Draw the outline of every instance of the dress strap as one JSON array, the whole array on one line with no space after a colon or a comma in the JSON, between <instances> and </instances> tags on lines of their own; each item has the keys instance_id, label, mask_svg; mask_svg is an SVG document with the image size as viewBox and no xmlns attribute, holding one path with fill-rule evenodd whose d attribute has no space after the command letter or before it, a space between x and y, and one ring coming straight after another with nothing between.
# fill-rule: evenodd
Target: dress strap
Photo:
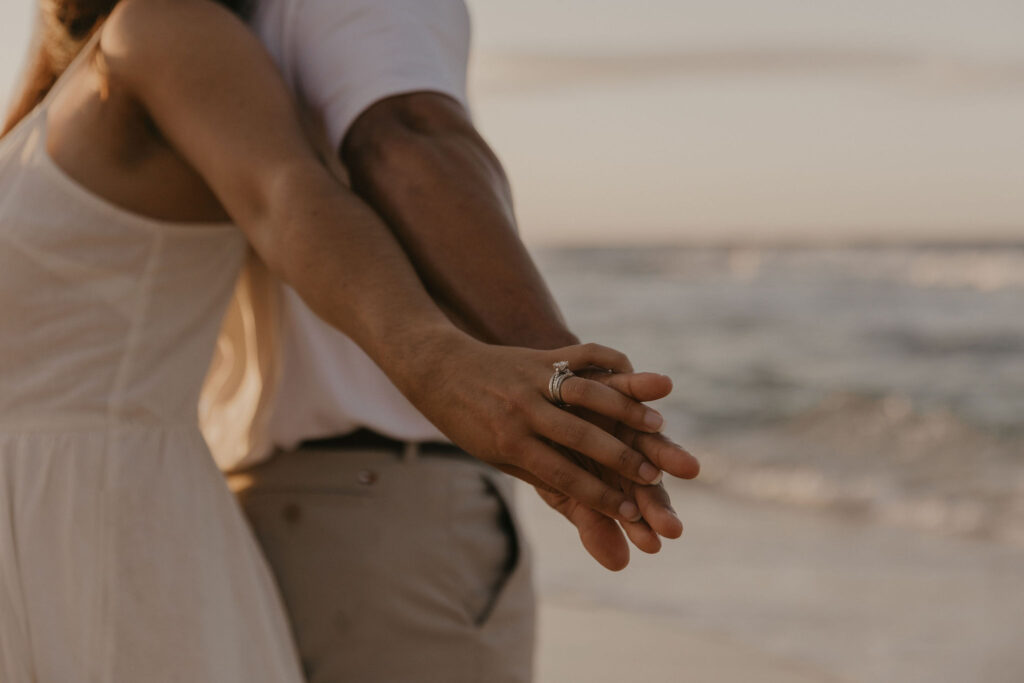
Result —
<instances>
[{"instance_id":1,"label":"dress strap","mask_svg":"<svg viewBox=\"0 0 1024 683\"><path fill-rule=\"evenodd\" d=\"M93 52L100 39L102 31L102 22L93 31L92 35L87 39L66 69L62 72L48 92L36 107L36 112L43 112L66 85L70 77Z\"/></svg>"}]
</instances>

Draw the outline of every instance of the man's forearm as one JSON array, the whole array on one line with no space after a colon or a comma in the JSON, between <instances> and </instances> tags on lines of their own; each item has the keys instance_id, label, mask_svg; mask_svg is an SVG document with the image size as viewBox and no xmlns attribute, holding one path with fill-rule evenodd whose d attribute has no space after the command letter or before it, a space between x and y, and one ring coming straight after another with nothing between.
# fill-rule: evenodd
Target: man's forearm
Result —
<instances>
[{"instance_id":1,"label":"man's forearm","mask_svg":"<svg viewBox=\"0 0 1024 683\"><path fill-rule=\"evenodd\" d=\"M355 123L341 150L355 189L384 217L437 302L472 335L496 344L551 348L576 342L517 233L508 184L499 161L473 128L463 108L443 96L419 94L379 102ZM644 552L657 552L661 546L658 535L676 539L683 529L670 507L668 497L661 485L636 487L586 456L563 450L563 455L616 490L631 491L643 509L646 522L619 527L610 516L569 496L539 488L542 498L578 528L583 545L605 568L620 569L629 562L625 533ZM692 456L658 436L598 418L596 425L657 459L658 467L677 476L694 477L699 469ZM672 389L668 378L648 374L636 382L617 385L616 390L646 401L662 398ZM611 382L627 376L602 374L602 380Z\"/></svg>"},{"instance_id":2,"label":"man's forearm","mask_svg":"<svg viewBox=\"0 0 1024 683\"><path fill-rule=\"evenodd\" d=\"M394 231L431 293L468 330L488 342L537 348L551 348L576 343L536 267L517 234L508 183L499 161L472 125L462 106L448 98L431 92L395 97L376 104L352 126L341 151L355 190L375 208Z\"/></svg>"}]
</instances>

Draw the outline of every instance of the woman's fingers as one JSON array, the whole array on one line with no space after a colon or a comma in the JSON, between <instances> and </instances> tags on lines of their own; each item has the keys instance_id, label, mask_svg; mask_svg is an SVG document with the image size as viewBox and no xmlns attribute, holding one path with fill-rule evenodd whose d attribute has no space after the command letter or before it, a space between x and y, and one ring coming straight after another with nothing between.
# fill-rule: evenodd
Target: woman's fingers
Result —
<instances>
[{"instance_id":1,"label":"woman's fingers","mask_svg":"<svg viewBox=\"0 0 1024 683\"><path fill-rule=\"evenodd\" d=\"M596 425L570 413L548 405L542 407L542 411L537 417L534 426L538 433L556 444L593 460L597 463L626 478L640 484L656 484L661 480L662 474L661 470L636 450Z\"/></svg>"},{"instance_id":2,"label":"woman's fingers","mask_svg":"<svg viewBox=\"0 0 1024 683\"><path fill-rule=\"evenodd\" d=\"M570 369L574 371L594 366L618 373L631 373L633 369L632 365L626 355L614 349L596 343L588 343L559 349L550 353L552 363L564 360L569 362Z\"/></svg>"},{"instance_id":3,"label":"woman's fingers","mask_svg":"<svg viewBox=\"0 0 1024 683\"><path fill-rule=\"evenodd\" d=\"M522 466L549 488L561 493L581 504L614 519L625 522L639 520L641 516L638 506L629 496L573 463L550 446L533 438L527 442L522 455Z\"/></svg>"},{"instance_id":4,"label":"woman's fingers","mask_svg":"<svg viewBox=\"0 0 1024 683\"><path fill-rule=\"evenodd\" d=\"M617 441L639 453L657 468L673 476L686 479L694 479L700 473L700 464L697 458L662 434L639 431L621 422L609 424L607 420L603 420L603 415L584 408L575 411L580 418L586 421L598 424L605 423L605 428L611 431ZM636 480L635 476L629 479Z\"/></svg>"},{"instance_id":5,"label":"woman's fingers","mask_svg":"<svg viewBox=\"0 0 1024 683\"><path fill-rule=\"evenodd\" d=\"M664 425L664 420L659 412L640 403L629 396L600 382L580 377L570 377L561 384L561 397L566 403L583 408L629 426L642 432L657 432Z\"/></svg>"}]
</instances>

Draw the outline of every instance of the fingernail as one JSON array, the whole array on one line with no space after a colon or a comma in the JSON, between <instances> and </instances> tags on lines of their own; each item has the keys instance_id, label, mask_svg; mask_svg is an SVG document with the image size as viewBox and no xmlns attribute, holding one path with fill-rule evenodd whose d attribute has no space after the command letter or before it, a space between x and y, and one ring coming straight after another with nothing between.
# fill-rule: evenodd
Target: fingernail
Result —
<instances>
[{"instance_id":1,"label":"fingernail","mask_svg":"<svg viewBox=\"0 0 1024 683\"><path fill-rule=\"evenodd\" d=\"M644 425L648 428L654 430L660 429L664 422L664 418L656 411L652 409L648 409L645 414L643 421Z\"/></svg>"},{"instance_id":2,"label":"fingernail","mask_svg":"<svg viewBox=\"0 0 1024 683\"><path fill-rule=\"evenodd\" d=\"M633 502L627 500L622 503L619 508L620 516L631 521L636 521L641 516L637 507Z\"/></svg>"},{"instance_id":3,"label":"fingernail","mask_svg":"<svg viewBox=\"0 0 1024 683\"><path fill-rule=\"evenodd\" d=\"M653 485L660 483L663 473L653 465L647 462L643 462L640 466L638 471L641 478Z\"/></svg>"}]
</instances>

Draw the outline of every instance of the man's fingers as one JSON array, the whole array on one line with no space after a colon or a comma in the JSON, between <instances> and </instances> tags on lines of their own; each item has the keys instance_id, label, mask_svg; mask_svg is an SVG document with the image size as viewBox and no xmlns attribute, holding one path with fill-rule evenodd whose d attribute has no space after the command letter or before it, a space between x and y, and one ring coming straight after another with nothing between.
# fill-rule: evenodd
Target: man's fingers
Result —
<instances>
[{"instance_id":1,"label":"man's fingers","mask_svg":"<svg viewBox=\"0 0 1024 683\"><path fill-rule=\"evenodd\" d=\"M621 521L635 521L640 519L640 512L635 502L629 496L573 463L550 446L538 440L532 440L527 443L520 466L528 470L548 487L565 495L572 499L605 515Z\"/></svg>"},{"instance_id":2,"label":"man's fingers","mask_svg":"<svg viewBox=\"0 0 1024 683\"><path fill-rule=\"evenodd\" d=\"M646 521L642 520L637 522L627 522L621 523L621 527L625 532L629 539L637 548L646 553L650 554L654 554L660 551L662 544L658 535Z\"/></svg>"},{"instance_id":3,"label":"man's fingers","mask_svg":"<svg viewBox=\"0 0 1024 683\"><path fill-rule=\"evenodd\" d=\"M550 407L538 416L534 426L537 432L556 444L589 458L628 479L643 484L658 483L662 475L660 470L636 450L594 424L565 411Z\"/></svg>"},{"instance_id":4,"label":"man's fingers","mask_svg":"<svg viewBox=\"0 0 1024 683\"><path fill-rule=\"evenodd\" d=\"M604 567L612 571L619 571L629 564L629 549L619 525L613 520L593 510L578 504L562 494L538 488L537 492L546 503L564 516L576 527L582 544L589 554Z\"/></svg>"},{"instance_id":5,"label":"man's fingers","mask_svg":"<svg viewBox=\"0 0 1024 683\"><path fill-rule=\"evenodd\" d=\"M660 413L634 400L629 396L599 382L579 377L571 377L563 382L561 389L561 397L566 403L583 408L595 413L622 423L642 432L657 432L665 422Z\"/></svg>"},{"instance_id":6,"label":"man's fingers","mask_svg":"<svg viewBox=\"0 0 1024 683\"><path fill-rule=\"evenodd\" d=\"M542 488L552 493L558 493L557 491L525 469L512 465L499 463L494 466L501 471L509 475L519 479L539 489Z\"/></svg>"},{"instance_id":7,"label":"man's fingers","mask_svg":"<svg viewBox=\"0 0 1024 683\"><path fill-rule=\"evenodd\" d=\"M653 531L661 536L672 539L679 538L683 532L683 524L674 511L667 492L662 485L656 486L640 486L634 487L633 492L644 519Z\"/></svg>"}]
</instances>

